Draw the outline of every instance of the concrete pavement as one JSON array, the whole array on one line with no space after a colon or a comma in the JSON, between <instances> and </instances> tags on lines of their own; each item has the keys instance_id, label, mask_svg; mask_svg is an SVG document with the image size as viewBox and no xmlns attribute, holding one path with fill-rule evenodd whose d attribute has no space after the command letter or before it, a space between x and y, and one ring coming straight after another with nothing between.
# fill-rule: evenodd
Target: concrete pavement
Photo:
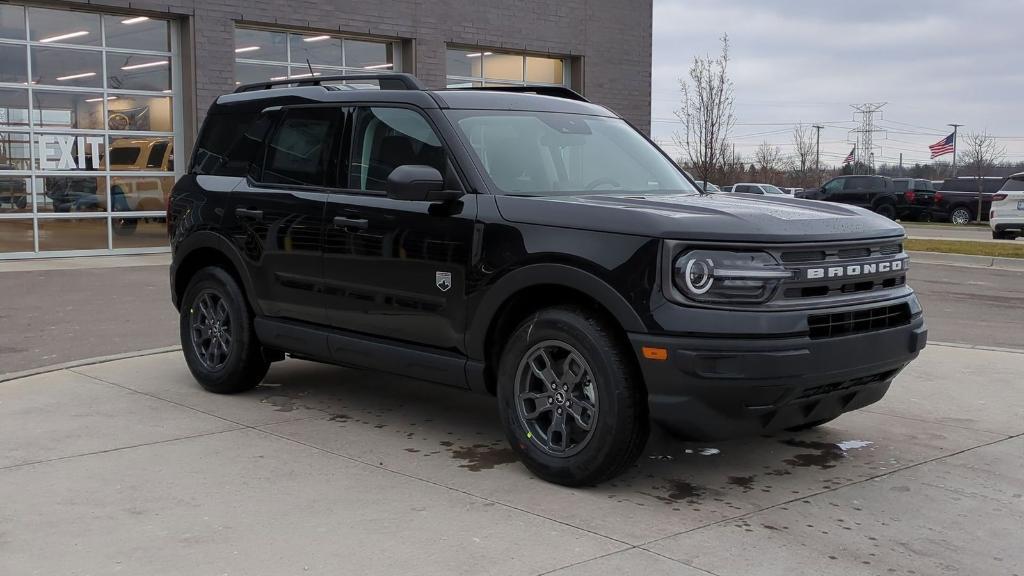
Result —
<instances>
[{"instance_id":1,"label":"concrete pavement","mask_svg":"<svg viewBox=\"0 0 1024 576\"><path fill-rule=\"evenodd\" d=\"M259 389L237 396L208 395L191 379L178 352L77 367L0 384L0 574L567 574L738 575L761 574L1012 574L1024 566L1018 531L1024 523L1024 354L932 345L897 381L885 400L813 432L708 444L685 444L656 433L637 467L619 479L596 488L568 489L536 481L514 458L499 430L493 399L404 379L291 360L276 365Z\"/></svg>"}]
</instances>

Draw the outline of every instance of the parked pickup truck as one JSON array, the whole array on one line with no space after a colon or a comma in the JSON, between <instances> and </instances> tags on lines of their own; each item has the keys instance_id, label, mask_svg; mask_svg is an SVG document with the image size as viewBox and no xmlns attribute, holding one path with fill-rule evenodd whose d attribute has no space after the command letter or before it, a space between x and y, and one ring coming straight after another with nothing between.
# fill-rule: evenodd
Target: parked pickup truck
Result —
<instances>
[{"instance_id":1,"label":"parked pickup truck","mask_svg":"<svg viewBox=\"0 0 1024 576\"><path fill-rule=\"evenodd\" d=\"M999 191L1005 179L1001 177L959 177L946 179L940 190L936 192L930 214L932 220L946 222L963 225L975 220L978 214L979 202L979 179L980 181L982 199L981 206L981 219L987 221L992 202L992 196Z\"/></svg>"}]
</instances>

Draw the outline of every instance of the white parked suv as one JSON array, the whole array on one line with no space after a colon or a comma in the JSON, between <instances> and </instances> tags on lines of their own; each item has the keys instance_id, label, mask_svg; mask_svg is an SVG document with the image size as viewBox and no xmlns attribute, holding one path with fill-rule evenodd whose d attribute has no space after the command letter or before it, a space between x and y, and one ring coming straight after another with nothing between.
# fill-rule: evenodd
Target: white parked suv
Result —
<instances>
[{"instance_id":1,"label":"white parked suv","mask_svg":"<svg viewBox=\"0 0 1024 576\"><path fill-rule=\"evenodd\" d=\"M737 183L731 187L731 192L736 193L743 193L763 195L787 195L784 191L774 185L762 183Z\"/></svg>"},{"instance_id":2,"label":"white parked suv","mask_svg":"<svg viewBox=\"0 0 1024 576\"><path fill-rule=\"evenodd\" d=\"M999 191L993 195L989 220L993 239L1014 239L1024 235L1024 171L1008 177Z\"/></svg>"}]
</instances>

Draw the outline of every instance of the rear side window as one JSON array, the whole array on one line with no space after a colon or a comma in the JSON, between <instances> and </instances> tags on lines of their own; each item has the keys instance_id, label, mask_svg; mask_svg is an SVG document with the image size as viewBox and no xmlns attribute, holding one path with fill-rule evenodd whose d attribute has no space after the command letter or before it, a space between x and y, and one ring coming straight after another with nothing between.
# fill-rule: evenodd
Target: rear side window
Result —
<instances>
[{"instance_id":1,"label":"rear side window","mask_svg":"<svg viewBox=\"0 0 1024 576\"><path fill-rule=\"evenodd\" d=\"M257 116L256 112L243 114L212 114L207 116L195 153L191 173L223 176L245 176L250 159L246 154L245 142L243 138Z\"/></svg>"},{"instance_id":2,"label":"rear side window","mask_svg":"<svg viewBox=\"0 0 1024 576\"><path fill-rule=\"evenodd\" d=\"M1020 191L1024 191L1024 177L1018 177L1016 178L1011 178L1006 180L1001 189L1001 191L1008 192L1010 191L1015 192Z\"/></svg>"},{"instance_id":3,"label":"rear side window","mask_svg":"<svg viewBox=\"0 0 1024 576\"><path fill-rule=\"evenodd\" d=\"M164 155L166 154L169 143L168 141L157 141L152 146L149 153L146 164L146 168L153 168L160 169L163 164Z\"/></svg>"},{"instance_id":4,"label":"rear side window","mask_svg":"<svg viewBox=\"0 0 1024 576\"><path fill-rule=\"evenodd\" d=\"M118 147L116 148L112 148L109 152L109 161L111 165L134 165L137 161L142 150L138 147Z\"/></svg>"},{"instance_id":5,"label":"rear side window","mask_svg":"<svg viewBox=\"0 0 1024 576\"><path fill-rule=\"evenodd\" d=\"M847 179L844 189L847 190L881 190L880 180L878 179L867 176L855 176Z\"/></svg>"},{"instance_id":6,"label":"rear side window","mask_svg":"<svg viewBox=\"0 0 1024 576\"><path fill-rule=\"evenodd\" d=\"M266 156L263 168L262 182L268 183L313 186L324 186L331 145L334 140L341 110L334 108L312 107L310 108L294 108L287 111L268 143Z\"/></svg>"}]
</instances>

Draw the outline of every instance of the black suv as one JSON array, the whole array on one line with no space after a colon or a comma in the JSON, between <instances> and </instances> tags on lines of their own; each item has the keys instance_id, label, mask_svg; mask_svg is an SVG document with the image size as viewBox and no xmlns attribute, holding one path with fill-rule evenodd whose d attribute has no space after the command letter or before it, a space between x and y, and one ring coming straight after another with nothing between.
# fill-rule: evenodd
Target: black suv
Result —
<instances>
[{"instance_id":1,"label":"black suv","mask_svg":"<svg viewBox=\"0 0 1024 576\"><path fill-rule=\"evenodd\" d=\"M893 178L892 183L897 196L897 204L900 220L929 220L936 192L932 181L926 179L904 178Z\"/></svg>"},{"instance_id":2,"label":"black suv","mask_svg":"<svg viewBox=\"0 0 1024 576\"><path fill-rule=\"evenodd\" d=\"M869 175L846 175L833 178L819 188L806 189L799 194L799 198L836 202L865 208L893 220L906 213L908 207L894 185L892 179L883 176Z\"/></svg>"},{"instance_id":3,"label":"black suv","mask_svg":"<svg viewBox=\"0 0 1024 576\"><path fill-rule=\"evenodd\" d=\"M284 355L405 375L495 395L510 444L538 477L568 485L590 485L630 467L644 447L651 419L689 437L716 438L811 427L881 399L894 377L924 348L927 335L919 302L907 284L902 227L861 209L776 197L701 194L668 156L618 116L567 89L536 87L429 91L410 75L388 74L356 77L355 81L379 81L380 90L325 85L351 76L245 86L216 100L207 117L188 170L171 194L168 225L173 252L170 279L185 357L192 374L209 391L228 394L253 388Z\"/></svg>"},{"instance_id":4,"label":"black suv","mask_svg":"<svg viewBox=\"0 0 1024 576\"><path fill-rule=\"evenodd\" d=\"M934 201L930 211L931 219L935 221L946 221L964 226L977 218L979 205L979 194L981 198L981 220L987 221L991 207L992 196L1000 190L1006 178L1002 177L958 177L956 178L947 178L943 183L939 191L934 194Z\"/></svg>"}]
</instances>

